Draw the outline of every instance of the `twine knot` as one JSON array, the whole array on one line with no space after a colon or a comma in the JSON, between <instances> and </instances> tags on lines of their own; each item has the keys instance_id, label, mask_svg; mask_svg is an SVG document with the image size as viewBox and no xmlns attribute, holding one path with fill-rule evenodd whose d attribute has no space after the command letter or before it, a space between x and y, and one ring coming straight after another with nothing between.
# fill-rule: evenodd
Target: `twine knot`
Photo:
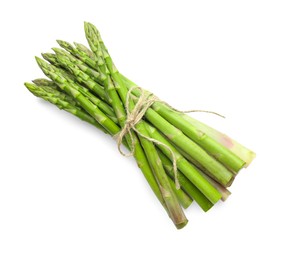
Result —
<instances>
[{"instance_id":1,"label":"twine knot","mask_svg":"<svg viewBox=\"0 0 283 260\"><path fill-rule=\"evenodd\" d=\"M165 147L171 154L174 174L176 188L180 190L180 183L179 185L176 157L174 153L171 148L167 145L161 142L142 133L136 129L136 124L138 124L143 117L146 112L152 105L154 103L160 99L148 91L147 91L137 86L133 86L135 87L130 88L127 94L126 100L125 107L127 118L124 126L119 133L113 137L117 140L118 148L119 152L124 156L128 157L133 156L135 150L136 140L133 135L132 130L145 139L154 143L155 144ZM121 150L121 146L123 139L126 134L129 134L131 141L130 152L126 154ZM139 89L141 93L134 107L131 112L129 107L130 101L132 97L132 93L134 89Z\"/></svg>"}]
</instances>

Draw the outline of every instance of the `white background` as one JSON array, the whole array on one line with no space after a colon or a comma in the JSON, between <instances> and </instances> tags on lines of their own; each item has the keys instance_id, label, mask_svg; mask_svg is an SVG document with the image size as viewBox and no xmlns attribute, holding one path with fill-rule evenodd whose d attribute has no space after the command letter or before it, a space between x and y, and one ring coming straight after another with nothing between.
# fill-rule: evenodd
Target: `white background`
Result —
<instances>
[{"instance_id":1,"label":"white background","mask_svg":"<svg viewBox=\"0 0 283 260\"><path fill-rule=\"evenodd\" d=\"M1 51L1 82L0 189L0 260L17 259L183 259L283 259L282 247L283 217L282 211L283 159L282 149L283 27L283 1L126 1L122 0L116 1L34 1L2 1L0 5ZM119 69L130 78L179 109L204 109L216 111L225 115L225 120L211 115L199 114L194 116L227 133L256 152L257 158L248 169L241 172L231 189L233 194L226 202L217 204L211 211L204 213L194 204L186 212L189 222L184 229L177 231L154 196L132 158L124 158L118 152L114 141L91 126L60 110L34 97L25 88L22 83L43 75L32 58L56 45L56 39L86 43L83 30L83 21L93 22L99 29Z\"/></svg>"}]
</instances>

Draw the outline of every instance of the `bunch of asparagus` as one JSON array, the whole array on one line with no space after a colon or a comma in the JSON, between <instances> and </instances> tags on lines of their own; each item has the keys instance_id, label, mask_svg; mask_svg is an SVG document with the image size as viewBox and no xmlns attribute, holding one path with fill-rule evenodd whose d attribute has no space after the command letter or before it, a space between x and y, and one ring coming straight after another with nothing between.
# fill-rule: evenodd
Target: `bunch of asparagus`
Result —
<instances>
[{"instance_id":1,"label":"bunch of asparagus","mask_svg":"<svg viewBox=\"0 0 283 260\"><path fill-rule=\"evenodd\" d=\"M36 61L43 72L49 79L36 79L31 83L24 84L34 95L47 101L89 123L116 138L124 131L124 135L120 137L125 147L130 150L151 188L175 225L179 229L185 226L188 221L182 208L187 208L194 201L206 212L220 200L225 200L230 194L227 188L231 185L239 171L250 164L256 154L225 135L181 112L175 110L167 104L156 99L150 106L145 108L148 99L144 99L145 96L151 98L152 94L142 89L118 71L96 27L89 23L85 23L85 33L90 48L78 43L71 44L65 41L57 41L62 48L53 48L54 53L47 53L41 54L45 60L36 57ZM137 120L138 115L142 116Z\"/></svg>"}]
</instances>

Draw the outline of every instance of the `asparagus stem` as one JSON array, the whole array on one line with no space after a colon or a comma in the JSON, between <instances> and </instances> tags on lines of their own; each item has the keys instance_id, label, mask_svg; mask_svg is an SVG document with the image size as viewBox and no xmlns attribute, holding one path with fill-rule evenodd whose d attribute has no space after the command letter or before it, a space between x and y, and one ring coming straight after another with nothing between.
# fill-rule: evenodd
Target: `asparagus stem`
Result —
<instances>
[{"instance_id":1,"label":"asparagus stem","mask_svg":"<svg viewBox=\"0 0 283 260\"><path fill-rule=\"evenodd\" d=\"M221 200L224 201L228 198L231 193L230 192L227 188L220 184L216 181L214 180L209 171L208 171L200 164L189 155L177 147L176 148L188 161L192 163L192 164L199 172L201 174L221 193L222 194ZM233 179L234 180L235 176Z\"/></svg>"},{"instance_id":2,"label":"asparagus stem","mask_svg":"<svg viewBox=\"0 0 283 260\"><path fill-rule=\"evenodd\" d=\"M205 212L209 210L214 204L209 201L203 194L199 189L197 189L195 185L188 179L187 179L183 173L178 171L178 179L180 183L182 190L186 192L189 196L197 202L197 203ZM172 166L172 162L166 157L162 151L158 149L159 155L167 174L173 179L174 179L174 171Z\"/></svg>"},{"instance_id":3,"label":"asparagus stem","mask_svg":"<svg viewBox=\"0 0 283 260\"><path fill-rule=\"evenodd\" d=\"M222 133L191 117L185 114L180 113L173 111L177 114L190 124L190 127L194 126L194 132L196 128L210 138L207 139L213 139L212 144L219 143L215 145L218 146L221 151L221 146L230 151L226 153L228 153L234 158L232 162L234 166L229 168L235 168L236 172L243 167L247 167L255 157L255 153L245 147L237 142L226 135ZM124 82L129 88L136 85L136 84L123 75L120 74ZM167 113L162 111L164 106L167 110L172 110L164 104L162 104L163 106L159 106L156 110L157 112L161 111L161 113ZM136 90L133 94L139 95ZM226 162L227 160L229 165L230 164L229 160L225 158ZM237 157L236 159L230 152L233 154ZM223 157L223 153L221 153L223 158L225 155ZM156 107L153 106L154 110ZM218 152L213 152L216 154ZM236 160L236 163L233 161ZM173 123L174 117L172 121ZM184 120L179 119L182 121Z\"/></svg>"},{"instance_id":4,"label":"asparagus stem","mask_svg":"<svg viewBox=\"0 0 283 260\"><path fill-rule=\"evenodd\" d=\"M146 124L147 129L150 136L150 137L155 139L169 147L173 152L176 159L176 161L178 168L193 184L194 185L206 196L206 198L214 204L221 199L221 194L192 166L178 151L167 139L160 134L158 130L148 124ZM163 146L159 146L159 149L172 161L172 157L170 151ZM193 197L190 193L189 195L191 195L197 202L197 198Z\"/></svg>"},{"instance_id":5,"label":"asparagus stem","mask_svg":"<svg viewBox=\"0 0 283 260\"><path fill-rule=\"evenodd\" d=\"M185 193L182 189L176 189L176 186L174 181L170 178L168 178L170 184L172 189L176 195L178 199L178 200L183 208L186 209L191 205L193 201L191 197Z\"/></svg>"},{"instance_id":6,"label":"asparagus stem","mask_svg":"<svg viewBox=\"0 0 283 260\"><path fill-rule=\"evenodd\" d=\"M215 188L221 193L221 199L222 201L226 201L231 194L231 193L228 189L217 182L209 176L207 175L199 169L197 169Z\"/></svg>"},{"instance_id":7,"label":"asparagus stem","mask_svg":"<svg viewBox=\"0 0 283 260\"><path fill-rule=\"evenodd\" d=\"M181 150L176 147L176 148L188 161L192 163L192 165L196 168L198 172L206 178L221 194L222 195L221 200L224 201L229 197L231 193L230 192L228 189L216 181L215 180L211 175L202 165L197 162L190 156L188 154ZM234 176L233 180L234 182L234 178L235 178Z\"/></svg>"},{"instance_id":8,"label":"asparagus stem","mask_svg":"<svg viewBox=\"0 0 283 260\"><path fill-rule=\"evenodd\" d=\"M186 152L193 158L204 166L219 182L225 186L229 186L230 183L234 175L223 166L223 165L218 162L205 151L190 139L185 136L180 130L176 128L167 121L157 113L153 109L149 108L146 113L146 118L157 128L172 142Z\"/></svg>"},{"instance_id":9,"label":"asparagus stem","mask_svg":"<svg viewBox=\"0 0 283 260\"><path fill-rule=\"evenodd\" d=\"M191 139L199 145L219 161L225 166L233 171L238 172L244 165L246 163L228 149L217 142L211 138L203 132L197 128L196 128L186 120L184 120L182 113L177 112L169 108L164 104L159 102L155 102L152 107L156 112L173 125L182 131L185 135Z\"/></svg>"},{"instance_id":10,"label":"asparagus stem","mask_svg":"<svg viewBox=\"0 0 283 260\"><path fill-rule=\"evenodd\" d=\"M172 188L169 181L164 169L162 163L156 150L154 145L143 137L139 137L140 140L146 154L151 167L158 183L160 188L160 190L166 204L168 211L170 217L176 226L177 228L181 228L185 226L188 221L185 216L183 211L178 201L177 197ZM145 134L145 129L141 128L139 129L143 131L143 134Z\"/></svg>"},{"instance_id":11,"label":"asparagus stem","mask_svg":"<svg viewBox=\"0 0 283 260\"><path fill-rule=\"evenodd\" d=\"M197 120L185 114L184 113L183 118L186 120L191 124L193 125L201 131L205 133L212 138L217 142L218 142L228 149L233 153L243 160L245 163L244 167L246 168L252 161L255 157L256 156L254 152L240 144L239 143L228 136Z\"/></svg>"}]
</instances>

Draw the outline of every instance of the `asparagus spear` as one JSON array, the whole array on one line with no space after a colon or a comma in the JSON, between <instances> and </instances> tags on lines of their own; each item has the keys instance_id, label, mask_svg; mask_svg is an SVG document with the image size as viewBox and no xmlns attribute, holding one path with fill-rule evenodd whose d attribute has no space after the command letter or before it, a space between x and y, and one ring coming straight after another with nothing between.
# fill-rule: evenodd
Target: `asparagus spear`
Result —
<instances>
[{"instance_id":1,"label":"asparagus spear","mask_svg":"<svg viewBox=\"0 0 283 260\"><path fill-rule=\"evenodd\" d=\"M120 117L119 121L121 126L123 127L125 123L126 117L126 113L124 112L124 108L120 107L121 102L116 89L119 93L123 103L125 104L126 100L126 96L125 93L126 89L123 85L118 72L107 51L104 47L98 40L97 35L92 25L85 23L85 30L88 41L93 51L98 58L99 67L103 74L111 74L111 80L110 78L105 82L105 86L109 96L113 103L113 107L117 109L116 115ZM154 173L160 188L163 197L167 207L169 215L173 221L177 228L181 228L187 224L187 220L179 204L176 196L171 187L170 183L164 170L160 159L156 150L154 146L150 141L143 137L139 137L140 140L149 162ZM148 135L147 134L146 130L141 121L136 126L138 130L144 135ZM109 84L113 78L114 84L115 85ZM130 104L130 109L133 109L134 104Z\"/></svg>"}]
</instances>

